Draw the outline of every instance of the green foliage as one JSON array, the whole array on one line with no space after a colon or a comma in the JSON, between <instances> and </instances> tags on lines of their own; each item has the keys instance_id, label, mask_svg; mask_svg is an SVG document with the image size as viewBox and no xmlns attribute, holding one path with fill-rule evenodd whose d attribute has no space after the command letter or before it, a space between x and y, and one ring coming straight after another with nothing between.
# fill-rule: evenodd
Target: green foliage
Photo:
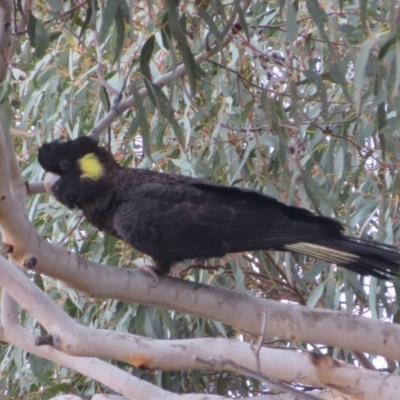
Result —
<instances>
[{"instance_id":1,"label":"green foliage","mask_svg":"<svg viewBox=\"0 0 400 400\"><path fill-rule=\"evenodd\" d=\"M398 24L391 12L393 2L386 0L367 2L316 0L301 0L293 2L253 0L247 13L240 12L239 2L174 2L135 2L132 9L126 0L76 3L34 1L27 29L16 37L17 49L12 59L10 79L1 90L2 99L9 97L14 111L13 131L24 178L29 181L41 180L42 172L36 160L36 152L41 143L61 137L73 138L87 134L112 106L115 95L103 86L102 79L119 92L127 78L123 98L133 94L136 108L127 109L111 126L110 148L122 164L191 175L228 184L245 186L342 221L348 233L392 244L400 242L398 207L400 141L399 92L400 77ZM192 270L185 277L200 282L249 293L255 296L341 310L387 320L399 318L395 295L400 285L360 277L306 257L258 252L253 254L230 255L221 260L209 260L210 265L222 264L225 269L217 271ZM239 337L246 334L215 322L154 308L112 300L92 300L61 286L53 278L33 276L50 297L82 324L161 338L192 338L208 336ZM96 231L75 212L70 212L46 195L28 198L27 213L41 236L99 262L127 269L141 262L142 255L134 253L120 242ZM97 391L97 384L76 373L3 345L0 349L0 389L10 398L46 399L64 391L88 394ZM174 392L208 391L226 395L259 393L259 382L229 373L205 373L201 371L163 372L149 374L133 373ZM232 41L200 66L194 67L194 56L207 49L214 41L220 45L233 28L228 22L238 19L244 27ZM153 84L161 75L175 69L182 62L189 70L188 74L161 87ZM338 349L328 349L328 353L353 364L358 360ZM40 328L27 314L23 323L34 331ZM146 86L150 97L140 100L138 91ZM306 344L279 342L280 346L295 346L308 348ZM102 60L96 53L95 28Z\"/></svg>"}]
</instances>

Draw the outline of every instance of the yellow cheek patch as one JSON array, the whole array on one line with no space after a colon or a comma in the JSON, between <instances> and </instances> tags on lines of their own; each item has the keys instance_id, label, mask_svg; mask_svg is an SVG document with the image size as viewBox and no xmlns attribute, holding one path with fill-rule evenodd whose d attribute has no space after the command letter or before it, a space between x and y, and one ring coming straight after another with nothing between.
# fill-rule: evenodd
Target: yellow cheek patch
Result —
<instances>
[{"instance_id":1,"label":"yellow cheek patch","mask_svg":"<svg viewBox=\"0 0 400 400\"><path fill-rule=\"evenodd\" d=\"M103 174L103 167L100 161L97 156L93 153L89 153L80 159L78 161L80 168L82 172L81 178L88 178L94 180L98 180Z\"/></svg>"}]
</instances>

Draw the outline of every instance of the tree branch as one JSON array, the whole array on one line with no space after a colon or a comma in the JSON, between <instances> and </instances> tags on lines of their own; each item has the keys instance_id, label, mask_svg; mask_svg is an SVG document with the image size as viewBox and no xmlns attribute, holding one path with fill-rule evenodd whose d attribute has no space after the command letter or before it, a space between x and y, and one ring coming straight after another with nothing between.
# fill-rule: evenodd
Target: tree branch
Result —
<instances>
[{"instance_id":1,"label":"tree branch","mask_svg":"<svg viewBox=\"0 0 400 400\"><path fill-rule=\"evenodd\" d=\"M105 358L111 358L130 363L138 368L147 370L160 369L165 370L204 369L204 360L211 360L205 368L228 370L241 370L258 378L262 375L275 379L311 385L328 387L344 393L359 394L359 400L374 400L379 397L392 398L400 389L400 377L357 368L344 362L336 361L327 356L273 348L259 348L259 363L251 345L237 340L220 339L156 340L108 330L99 330L82 326L70 317L38 288L20 270L4 259L0 257L0 284L12 293L15 300L46 328L51 334L53 344L56 349L68 354L88 357L93 356ZM3 324L5 333L10 326L15 326L15 318L11 316L11 319L5 319ZM222 362L231 359L234 354L233 362Z\"/></svg>"},{"instance_id":2,"label":"tree branch","mask_svg":"<svg viewBox=\"0 0 400 400\"><path fill-rule=\"evenodd\" d=\"M8 343L28 352L77 371L108 386L112 389L130 398L165 399L184 399L184 397L172 394L138 378L106 362L96 358L76 357L63 353L50 346L36 346L33 334L19 324L16 314L17 307L16 302L3 290L1 307L2 305L0 332L0 340ZM58 307L42 292L17 268L0 256L0 285L9 288L18 300L23 304L27 301L33 301L35 311L31 313L44 325L50 324L55 315L59 321L71 321L77 325L73 320ZM194 394L185 396L188 400L225 399L219 396L207 396ZM32 311L29 305L26 310ZM51 307L51 311L47 310L46 307Z\"/></svg>"},{"instance_id":3,"label":"tree branch","mask_svg":"<svg viewBox=\"0 0 400 400\"><path fill-rule=\"evenodd\" d=\"M11 24L12 4L12 0L0 0L0 83L4 81L7 75L8 68L7 53L8 48L10 40L11 32Z\"/></svg>"}]
</instances>

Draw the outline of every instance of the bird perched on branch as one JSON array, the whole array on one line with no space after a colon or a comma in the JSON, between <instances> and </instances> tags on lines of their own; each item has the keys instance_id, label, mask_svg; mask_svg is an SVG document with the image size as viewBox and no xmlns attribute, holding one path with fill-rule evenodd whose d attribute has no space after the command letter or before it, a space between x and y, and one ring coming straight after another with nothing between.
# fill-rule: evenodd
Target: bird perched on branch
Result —
<instances>
[{"instance_id":1,"label":"bird perched on branch","mask_svg":"<svg viewBox=\"0 0 400 400\"><path fill-rule=\"evenodd\" d=\"M308 210L283 204L275 199L252 190L227 186L186 176L132 168L124 168L115 161L112 154L90 137L80 137L68 142L55 141L44 145L39 149L38 160L47 173L45 179L46 187L60 202L68 207L81 209L88 221L100 230L119 238L137 250L152 257L156 274L167 274L173 264L188 259L204 259L223 256L228 253L232 253L256 250L273 250L297 252L321 259L359 273L386 279L393 275L400 276L400 254L391 246L343 235L343 226L332 218L317 216Z\"/></svg>"}]
</instances>

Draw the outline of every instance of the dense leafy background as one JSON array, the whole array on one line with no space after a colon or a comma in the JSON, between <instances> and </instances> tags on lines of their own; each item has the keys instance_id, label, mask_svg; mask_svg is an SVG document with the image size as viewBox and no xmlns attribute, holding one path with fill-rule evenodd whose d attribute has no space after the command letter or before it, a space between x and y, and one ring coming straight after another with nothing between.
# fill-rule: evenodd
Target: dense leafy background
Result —
<instances>
[{"instance_id":1,"label":"dense leafy background","mask_svg":"<svg viewBox=\"0 0 400 400\"><path fill-rule=\"evenodd\" d=\"M391 244L399 242L398 203L400 138L399 131L400 37L398 19L400 8L395 0L372 1L300 0L294 2L253 0L247 13L238 13L239 2L202 1L179 2L179 10L171 11L174 2L114 1L40 1L34 1L26 30L15 34L17 45L10 67L10 78L1 88L1 101L10 101L14 111L13 134L24 178L29 181L41 180L42 172L36 158L38 145L62 136L71 138L87 134L112 106L116 95L100 81L99 76L119 93L127 79L123 97L135 94L145 83L143 73L154 80L184 60L187 66L193 66L193 57L215 40L221 41L232 30L224 28L235 13L242 26L229 45L181 79L176 79L155 93L158 101L148 97L120 116L102 137L123 165L187 174L228 184L246 186L276 197L285 203L298 205L342 221L349 233ZM184 278L278 300L342 310L357 314L399 321L396 297L400 285L361 277L307 257L259 252L255 254L230 255L222 260L209 260L210 265L222 264L225 268L217 271L192 270L184 274ZM242 337L243 333L218 323L154 308L112 300L89 299L45 276L31 275L33 279L76 320L88 326L118 330L158 338L186 338L210 336ZM41 235L102 263L128 269L142 262L141 257L113 238L100 234L81 219L79 212L71 212L46 195L30 197L27 205L28 215ZM47 398L62 392L96 393L99 385L76 373L10 347L2 346L0 350L0 388L10 398ZM127 365L120 367L174 392L208 391L222 394L257 395L263 388L256 382L231 373L215 373L196 371L141 373ZM312 347L317 350L358 365L361 357L341 350ZM394 371L398 364L367 356L376 366ZM27 314L22 314L24 325L39 332L40 328ZM303 347L307 344L281 342L275 345Z\"/></svg>"}]
</instances>

